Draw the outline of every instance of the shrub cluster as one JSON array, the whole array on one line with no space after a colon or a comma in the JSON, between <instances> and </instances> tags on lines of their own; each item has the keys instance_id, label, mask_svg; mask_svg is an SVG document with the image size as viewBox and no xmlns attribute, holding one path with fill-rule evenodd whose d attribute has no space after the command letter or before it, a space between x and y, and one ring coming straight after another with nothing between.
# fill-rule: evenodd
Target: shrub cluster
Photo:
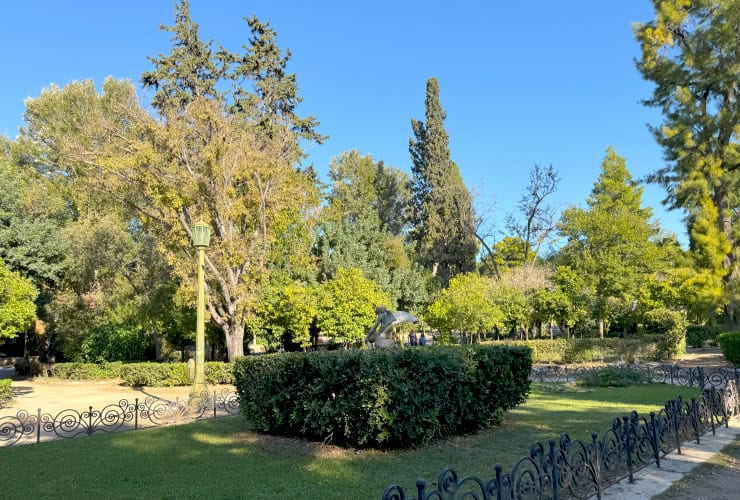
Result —
<instances>
[{"instance_id":1,"label":"shrub cluster","mask_svg":"<svg viewBox=\"0 0 740 500\"><path fill-rule=\"evenodd\" d=\"M44 374L44 370L42 365L38 361L34 359L30 359L20 358L14 364L15 371L16 375L26 377L33 377L40 376Z\"/></svg>"},{"instance_id":2,"label":"shrub cluster","mask_svg":"<svg viewBox=\"0 0 740 500\"><path fill-rule=\"evenodd\" d=\"M0 407L4 407L6 404L10 402L12 398L12 394L11 381L10 379L0 379Z\"/></svg>"},{"instance_id":3,"label":"shrub cluster","mask_svg":"<svg viewBox=\"0 0 740 500\"><path fill-rule=\"evenodd\" d=\"M645 313L645 329L648 338L650 338L655 342L656 348L655 356L656 360L664 360L676 358L678 356L685 353L686 347L686 323L682 313L664 308L659 308Z\"/></svg>"},{"instance_id":4,"label":"shrub cluster","mask_svg":"<svg viewBox=\"0 0 740 500\"><path fill-rule=\"evenodd\" d=\"M457 347L436 347L420 349L382 349L278 354L240 358L233 366L242 412L253 425L261 431L357 447L380 447L385 448L415 446L436 438L470 432L497 422L503 412L525 401L530 387L531 353L529 348L499 346Z\"/></svg>"},{"instance_id":5,"label":"shrub cluster","mask_svg":"<svg viewBox=\"0 0 740 500\"><path fill-rule=\"evenodd\" d=\"M719 329L710 325L689 325L686 330L686 341L688 345L694 348L699 348L704 347L706 343L715 341L719 333Z\"/></svg>"},{"instance_id":6,"label":"shrub cluster","mask_svg":"<svg viewBox=\"0 0 740 500\"><path fill-rule=\"evenodd\" d=\"M646 375L636 370L627 367L611 366L600 368L587 371L578 381L578 385L596 387L623 387L650 382L650 378Z\"/></svg>"},{"instance_id":7,"label":"shrub cluster","mask_svg":"<svg viewBox=\"0 0 740 500\"><path fill-rule=\"evenodd\" d=\"M725 359L732 363L736 366L740 366L740 331L735 332L730 332L722 334L717 337Z\"/></svg>"},{"instance_id":8,"label":"shrub cluster","mask_svg":"<svg viewBox=\"0 0 740 500\"><path fill-rule=\"evenodd\" d=\"M49 376L62 379L73 380L102 380L115 379L120 377L120 372L123 362L112 362L110 363L59 363L52 365L49 369Z\"/></svg>"},{"instance_id":9,"label":"shrub cluster","mask_svg":"<svg viewBox=\"0 0 740 500\"><path fill-rule=\"evenodd\" d=\"M132 363L122 365L120 369L120 375L125 385L158 387L169 386L183 386L191 383L187 376L187 363ZM230 364L219 362L206 362L205 367L206 382L213 385L226 384L234 384L234 379Z\"/></svg>"}]
</instances>

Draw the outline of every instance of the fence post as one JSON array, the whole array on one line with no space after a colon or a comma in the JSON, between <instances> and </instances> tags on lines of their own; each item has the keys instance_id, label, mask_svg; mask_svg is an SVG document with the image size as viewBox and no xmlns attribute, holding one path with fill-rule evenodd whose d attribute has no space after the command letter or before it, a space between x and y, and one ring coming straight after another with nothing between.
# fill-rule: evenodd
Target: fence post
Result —
<instances>
[{"instance_id":1,"label":"fence post","mask_svg":"<svg viewBox=\"0 0 740 500\"><path fill-rule=\"evenodd\" d=\"M37 410L36 435L36 443L38 444L40 441L41 418L41 410L39 407Z\"/></svg>"},{"instance_id":2,"label":"fence post","mask_svg":"<svg viewBox=\"0 0 740 500\"><path fill-rule=\"evenodd\" d=\"M691 398L691 414L690 416L692 425L694 429L696 441L697 444L700 444L700 432L701 428L700 423L699 406L695 398Z\"/></svg>"},{"instance_id":3,"label":"fence post","mask_svg":"<svg viewBox=\"0 0 740 500\"><path fill-rule=\"evenodd\" d=\"M653 448L654 453L654 457L656 461L656 466L660 469L660 451L659 434L657 430L658 423L655 418L655 412L650 412L650 432L651 444Z\"/></svg>"},{"instance_id":4,"label":"fence post","mask_svg":"<svg viewBox=\"0 0 740 500\"><path fill-rule=\"evenodd\" d=\"M138 417L139 405L138 401L139 401L138 397L136 398L135 399L135 424L135 430L138 430Z\"/></svg>"},{"instance_id":5,"label":"fence post","mask_svg":"<svg viewBox=\"0 0 740 500\"><path fill-rule=\"evenodd\" d=\"M623 419L625 439L625 448L629 478L629 482L631 485L634 481L632 466L632 460L631 425L629 418L630 417L624 416Z\"/></svg>"},{"instance_id":6,"label":"fence post","mask_svg":"<svg viewBox=\"0 0 740 500\"><path fill-rule=\"evenodd\" d=\"M496 496L496 500L502 500L503 496L501 489L502 488L501 477L503 468L499 463L494 466L496 477L496 492L497 492ZM508 499L508 494L507 497Z\"/></svg>"},{"instance_id":7,"label":"fence post","mask_svg":"<svg viewBox=\"0 0 740 500\"><path fill-rule=\"evenodd\" d=\"M421 500L425 498L424 494L425 488L425 483L424 479L417 479L416 481L417 495L417 499Z\"/></svg>"},{"instance_id":8,"label":"fence post","mask_svg":"<svg viewBox=\"0 0 740 500\"><path fill-rule=\"evenodd\" d=\"M676 400L670 400L671 414L671 424L673 428L677 449L677 454L680 455L682 454L681 447L681 443L679 429L680 424L679 420L681 416L682 404L680 397Z\"/></svg>"},{"instance_id":9,"label":"fence post","mask_svg":"<svg viewBox=\"0 0 740 500\"><path fill-rule=\"evenodd\" d=\"M700 389L704 390L705 386L706 388L706 383L704 382L708 381L705 376L704 370L703 367L699 367L697 370L700 383Z\"/></svg>"},{"instance_id":10,"label":"fence post","mask_svg":"<svg viewBox=\"0 0 740 500\"><path fill-rule=\"evenodd\" d=\"M601 445L598 440L598 435L595 431L591 433L592 441L592 445L595 455L591 461L594 465L594 469L593 474L596 492L597 500L601 500L602 492L602 484L601 486L602 478L602 460Z\"/></svg>"},{"instance_id":11,"label":"fence post","mask_svg":"<svg viewBox=\"0 0 740 500\"><path fill-rule=\"evenodd\" d=\"M552 468L551 472L552 490L552 500L558 500L559 487L558 468L558 459L556 449L556 443L555 439L549 439L549 451Z\"/></svg>"},{"instance_id":12,"label":"fence post","mask_svg":"<svg viewBox=\"0 0 740 500\"><path fill-rule=\"evenodd\" d=\"M213 418L215 419L217 415L216 416L217 406L217 399L216 392L214 389L213 396Z\"/></svg>"}]
</instances>

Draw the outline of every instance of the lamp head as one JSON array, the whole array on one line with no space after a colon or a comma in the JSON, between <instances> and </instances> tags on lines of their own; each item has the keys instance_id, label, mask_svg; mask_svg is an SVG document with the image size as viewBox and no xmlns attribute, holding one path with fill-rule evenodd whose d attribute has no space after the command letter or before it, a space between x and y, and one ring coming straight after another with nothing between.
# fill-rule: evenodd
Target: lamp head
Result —
<instances>
[{"instance_id":1,"label":"lamp head","mask_svg":"<svg viewBox=\"0 0 740 500\"><path fill-rule=\"evenodd\" d=\"M192 244L197 248L204 248L209 246L211 233L211 227L207 224L203 222L197 222L192 229Z\"/></svg>"}]
</instances>

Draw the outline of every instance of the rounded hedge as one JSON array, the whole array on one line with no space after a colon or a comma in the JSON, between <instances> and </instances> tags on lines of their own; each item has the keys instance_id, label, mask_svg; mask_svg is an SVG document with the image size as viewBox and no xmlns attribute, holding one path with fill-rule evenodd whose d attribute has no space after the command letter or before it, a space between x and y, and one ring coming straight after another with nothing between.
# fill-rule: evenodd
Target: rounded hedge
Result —
<instances>
[{"instance_id":1,"label":"rounded hedge","mask_svg":"<svg viewBox=\"0 0 740 500\"><path fill-rule=\"evenodd\" d=\"M265 432L358 447L396 448L419 445L435 438L471 432L498 422L502 413L525 401L530 389L531 351L525 347L480 346L474 347L435 347L422 348L359 350L276 354L241 358L234 363L234 374L242 412L257 429Z\"/></svg>"},{"instance_id":2,"label":"rounded hedge","mask_svg":"<svg viewBox=\"0 0 740 500\"><path fill-rule=\"evenodd\" d=\"M736 332L731 332L722 334L717 337L725 359L732 363L736 366L740 366L740 331Z\"/></svg>"}]
</instances>

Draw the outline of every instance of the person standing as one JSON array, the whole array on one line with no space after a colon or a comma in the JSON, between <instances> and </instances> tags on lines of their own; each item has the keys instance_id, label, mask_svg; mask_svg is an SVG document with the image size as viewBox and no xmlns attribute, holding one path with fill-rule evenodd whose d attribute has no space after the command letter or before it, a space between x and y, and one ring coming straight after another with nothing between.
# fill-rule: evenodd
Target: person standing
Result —
<instances>
[{"instance_id":1,"label":"person standing","mask_svg":"<svg viewBox=\"0 0 740 500\"><path fill-rule=\"evenodd\" d=\"M424 333L422 332L419 339L419 345L421 346L425 346L426 344L426 338Z\"/></svg>"}]
</instances>

